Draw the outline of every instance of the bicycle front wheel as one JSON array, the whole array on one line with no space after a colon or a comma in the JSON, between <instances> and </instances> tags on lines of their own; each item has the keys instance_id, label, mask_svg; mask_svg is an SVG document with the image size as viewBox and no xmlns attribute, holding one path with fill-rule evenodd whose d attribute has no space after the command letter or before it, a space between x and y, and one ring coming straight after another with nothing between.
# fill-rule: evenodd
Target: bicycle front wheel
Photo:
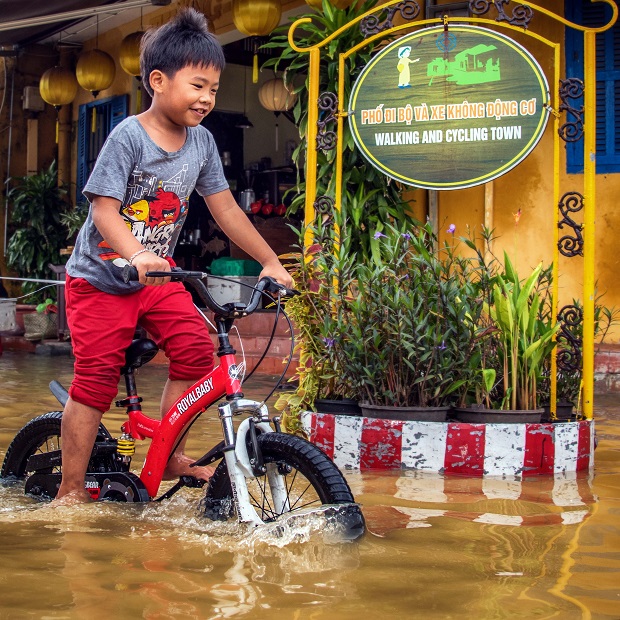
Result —
<instances>
[{"instance_id":1,"label":"bicycle front wheel","mask_svg":"<svg viewBox=\"0 0 620 620\"><path fill-rule=\"evenodd\" d=\"M273 496L267 474L247 479L247 484L251 502L259 517L265 522L274 521L283 514L335 504L354 504L354 498L347 483L339 469L318 447L299 437L282 433L271 432L258 435L258 443L265 465L276 469L284 485L286 500L283 507L276 508L283 503ZM224 520L234 516L235 510L230 480L224 458L219 464L209 482L204 500L204 515L214 520ZM364 521L359 507L355 506L348 518L351 523L349 529L359 530L358 536L364 531Z\"/></svg>"}]
</instances>

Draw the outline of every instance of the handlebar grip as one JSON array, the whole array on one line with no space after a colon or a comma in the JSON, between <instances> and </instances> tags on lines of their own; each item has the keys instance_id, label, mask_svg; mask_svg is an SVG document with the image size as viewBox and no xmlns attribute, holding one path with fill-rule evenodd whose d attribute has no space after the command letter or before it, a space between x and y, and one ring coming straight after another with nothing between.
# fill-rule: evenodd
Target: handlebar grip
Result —
<instances>
[{"instance_id":1,"label":"handlebar grip","mask_svg":"<svg viewBox=\"0 0 620 620\"><path fill-rule=\"evenodd\" d=\"M138 270L131 265L128 264L123 266L122 273L123 280L126 284L132 281L138 281L139 277Z\"/></svg>"},{"instance_id":2,"label":"handlebar grip","mask_svg":"<svg viewBox=\"0 0 620 620\"><path fill-rule=\"evenodd\" d=\"M205 274L201 272L188 271L184 271L177 267L173 267L171 271L149 271L144 274L148 277L169 277L173 281L179 281L188 278L202 278ZM128 264L123 267L123 279L125 283L139 280L139 275L136 268ZM175 271L183 272L180 274L175 277Z\"/></svg>"}]
</instances>

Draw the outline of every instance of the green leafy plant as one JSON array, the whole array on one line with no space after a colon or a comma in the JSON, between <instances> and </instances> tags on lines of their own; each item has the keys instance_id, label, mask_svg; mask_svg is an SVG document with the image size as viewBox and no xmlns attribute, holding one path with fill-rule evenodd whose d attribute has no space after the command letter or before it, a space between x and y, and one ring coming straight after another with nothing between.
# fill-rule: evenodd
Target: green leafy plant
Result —
<instances>
[{"instance_id":1,"label":"green leafy plant","mask_svg":"<svg viewBox=\"0 0 620 620\"><path fill-rule=\"evenodd\" d=\"M365 263L351 262L338 264L338 287L330 288L332 313L323 323L323 341L340 381L351 387L357 400L374 405L407 406L445 406L456 402L482 378L474 361L480 357L477 320L482 308L476 301L476 292L469 276L469 261L456 257L448 244L435 251L437 241L429 225L415 228L386 223L382 232L376 232L380 253L378 262Z\"/></svg>"},{"instance_id":2,"label":"green leafy plant","mask_svg":"<svg viewBox=\"0 0 620 620\"><path fill-rule=\"evenodd\" d=\"M88 203L82 203L78 204L73 208L66 211L60 215L60 220L67 232L67 243L73 244L78 233L87 218L89 207Z\"/></svg>"},{"instance_id":3,"label":"green leafy plant","mask_svg":"<svg viewBox=\"0 0 620 620\"><path fill-rule=\"evenodd\" d=\"M373 235L375 231L382 230L384 223L394 219L411 224L415 223L407 202L401 198L402 186L384 175L367 162L356 147L347 123L345 123L342 139L343 154L342 177L342 201L343 221L349 224L346 233L341 235L342 242L346 244L348 253L355 253L360 261L377 260L379 244ZM309 54L296 52L288 44L288 26L278 29L264 47L279 52L279 56L268 60L262 67L284 70L285 83L298 95L292 114L300 134L300 143L294 154L294 160L300 166L307 149L317 147L307 143L308 127L308 82ZM323 2L323 10L296 17L308 17L312 22L304 24L295 31L295 44L303 49L316 45L376 5L374 0L354 2L350 8L343 10L336 9L328 2ZM343 31L321 50L319 93L338 93L338 55L363 42L365 37L357 25ZM362 48L348 58L342 78L344 85L344 101L339 104L346 109L352 86L361 71L382 43L377 41ZM333 197L335 193L335 179L336 149L317 152L317 197ZM302 210L305 202L305 182L300 182L296 188L297 194L290 203L289 214ZM315 224L319 226L324 213Z\"/></svg>"},{"instance_id":4,"label":"green leafy plant","mask_svg":"<svg viewBox=\"0 0 620 620\"><path fill-rule=\"evenodd\" d=\"M66 246L68 233L62 222L62 216L69 212L70 206L66 201L67 187L59 187L56 166L54 161L50 166L37 174L16 179L16 184L7 192L11 205L10 221L13 232L8 241L7 248L7 263L20 277L46 279L50 277L49 264L60 264L61 260L60 249ZM53 288L46 292L34 295L28 300L37 303L55 294ZM25 294L31 293L42 286L36 283L26 282L22 287Z\"/></svg>"},{"instance_id":5,"label":"green leafy plant","mask_svg":"<svg viewBox=\"0 0 620 620\"><path fill-rule=\"evenodd\" d=\"M543 319L540 313L544 297L536 288L543 272L543 267L540 263L522 283L507 254L504 252L504 273L496 275L496 282L493 287L493 296L492 303L485 302L484 308L497 330L500 345L497 350L501 369L502 379L501 402L499 408L515 410L533 410L538 408L537 395L537 387L545 362L555 347L554 337L560 326L553 324L550 317Z\"/></svg>"},{"instance_id":6,"label":"green leafy plant","mask_svg":"<svg viewBox=\"0 0 620 620\"><path fill-rule=\"evenodd\" d=\"M295 352L299 358L295 374L290 381L298 385L294 391L281 393L274 407L283 412L282 418L284 427L290 432L300 432L299 419L299 412L314 409L314 403L317 398L339 399L352 396L351 387L341 380L340 367L334 365L325 346L323 335L325 322L330 322L333 310L328 290L333 281L333 272L326 266L334 261L324 247L317 243L297 253L280 256L281 260L291 261L286 265L293 277L300 294L287 301L286 312L295 324L296 334L296 343Z\"/></svg>"}]
</instances>

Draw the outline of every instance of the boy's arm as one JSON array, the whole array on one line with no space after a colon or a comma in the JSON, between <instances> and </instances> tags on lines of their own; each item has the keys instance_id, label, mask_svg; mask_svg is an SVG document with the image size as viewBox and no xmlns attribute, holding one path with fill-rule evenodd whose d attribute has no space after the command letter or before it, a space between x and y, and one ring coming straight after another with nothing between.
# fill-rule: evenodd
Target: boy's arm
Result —
<instances>
[{"instance_id":1,"label":"boy's arm","mask_svg":"<svg viewBox=\"0 0 620 620\"><path fill-rule=\"evenodd\" d=\"M144 249L142 245L131 232L126 222L119 213L121 202L111 197L103 196L96 196L92 202L92 215L94 224L103 238L116 253L128 260L138 252ZM148 285L159 285L167 283L169 278L146 278L144 274L148 271L170 271L170 264L164 259L149 251L145 251L135 256L132 265L138 269L140 283Z\"/></svg>"},{"instance_id":2,"label":"boy's arm","mask_svg":"<svg viewBox=\"0 0 620 620\"><path fill-rule=\"evenodd\" d=\"M264 267L259 277L268 276L273 277L276 281L288 288L292 288L292 278L282 265L274 252L248 219L246 215L237 204L229 189L204 197L207 205L212 215L222 230L234 243L260 263Z\"/></svg>"}]
</instances>

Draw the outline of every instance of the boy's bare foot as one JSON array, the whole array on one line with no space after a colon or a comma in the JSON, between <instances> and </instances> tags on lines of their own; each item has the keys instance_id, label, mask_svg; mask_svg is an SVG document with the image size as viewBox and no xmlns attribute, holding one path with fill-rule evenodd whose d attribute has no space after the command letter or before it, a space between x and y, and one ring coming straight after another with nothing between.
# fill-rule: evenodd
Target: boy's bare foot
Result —
<instances>
[{"instance_id":1,"label":"boy's bare foot","mask_svg":"<svg viewBox=\"0 0 620 620\"><path fill-rule=\"evenodd\" d=\"M89 493L84 489L81 489L69 492L64 495L53 500L49 505L50 507L54 508L64 506L71 506L91 502L92 499Z\"/></svg>"},{"instance_id":2,"label":"boy's bare foot","mask_svg":"<svg viewBox=\"0 0 620 620\"><path fill-rule=\"evenodd\" d=\"M195 461L184 454L175 454L171 456L163 475L163 480L172 480L184 476L192 476L201 480L208 481L214 473L214 467L203 466L189 467Z\"/></svg>"}]
</instances>

